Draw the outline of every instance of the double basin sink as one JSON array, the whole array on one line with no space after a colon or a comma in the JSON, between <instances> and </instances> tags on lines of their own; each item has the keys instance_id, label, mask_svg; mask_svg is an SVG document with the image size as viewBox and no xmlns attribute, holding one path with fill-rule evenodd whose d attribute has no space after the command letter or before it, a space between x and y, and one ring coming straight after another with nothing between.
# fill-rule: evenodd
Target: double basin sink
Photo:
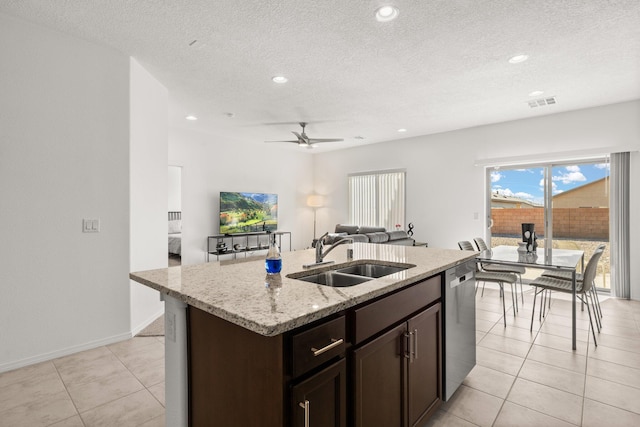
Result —
<instances>
[{"instance_id":1,"label":"double basin sink","mask_svg":"<svg viewBox=\"0 0 640 427\"><path fill-rule=\"evenodd\" d=\"M364 263L343 267L339 267L331 270L299 277L291 277L304 281L326 286L337 287L347 287L359 284L378 278L406 270L414 265L390 265L371 263Z\"/></svg>"}]
</instances>

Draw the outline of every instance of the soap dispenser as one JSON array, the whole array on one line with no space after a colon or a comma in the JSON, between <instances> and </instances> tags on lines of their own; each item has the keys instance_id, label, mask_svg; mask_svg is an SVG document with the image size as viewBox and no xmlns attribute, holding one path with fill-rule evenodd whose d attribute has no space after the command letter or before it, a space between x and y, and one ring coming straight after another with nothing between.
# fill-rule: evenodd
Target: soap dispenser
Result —
<instances>
[{"instance_id":1,"label":"soap dispenser","mask_svg":"<svg viewBox=\"0 0 640 427\"><path fill-rule=\"evenodd\" d=\"M275 234L271 233L269 237L270 241L267 256L265 262L265 266L267 274L277 274L281 272L282 266L282 260L281 256L280 251L276 243L276 238Z\"/></svg>"}]
</instances>

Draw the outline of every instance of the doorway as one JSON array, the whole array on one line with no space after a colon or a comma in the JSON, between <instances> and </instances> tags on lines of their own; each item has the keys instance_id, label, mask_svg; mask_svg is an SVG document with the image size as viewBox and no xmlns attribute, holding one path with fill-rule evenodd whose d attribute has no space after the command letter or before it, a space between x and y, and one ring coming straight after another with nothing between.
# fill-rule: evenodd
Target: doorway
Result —
<instances>
[{"instance_id":1,"label":"doorway","mask_svg":"<svg viewBox=\"0 0 640 427\"><path fill-rule=\"evenodd\" d=\"M607 157L585 161L563 162L529 165L493 167L487 169L487 236L491 247L502 245L517 246L517 242L522 240L521 223L533 223L540 248L548 245L557 248L583 250L585 255L585 266L598 245L604 243L606 248L598 266L596 285L599 290L610 291L609 204L609 163ZM532 277L525 277L533 279L538 275L532 272Z\"/></svg>"},{"instance_id":2,"label":"doorway","mask_svg":"<svg viewBox=\"0 0 640 427\"><path fill-rule=\"evenodd\" d=\"M168 256L168 267L181 265L182 251L182 219L181 196L181 187L182 167L178 166L169 166L168 169Z\"/></svg>"}]
</instances>

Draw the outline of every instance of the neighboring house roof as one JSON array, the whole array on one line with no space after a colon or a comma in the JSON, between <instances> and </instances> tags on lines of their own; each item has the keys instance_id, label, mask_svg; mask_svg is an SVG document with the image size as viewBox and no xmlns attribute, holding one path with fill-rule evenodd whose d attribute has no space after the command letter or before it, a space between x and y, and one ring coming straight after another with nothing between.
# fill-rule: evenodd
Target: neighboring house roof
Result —
<instances>
[{"instance_id":1,"label":"neighboring house roof","mask_svg":"<svg viewBox=\"0 0 640 427\"><path fill-rule=\"evenodd\" d=\"M554 195L552 199L554 208L574 208L578 207L585 208L605 208L609 207L609 183L608 176ZM491 198L491 204L492 208L538 208L543 206L521 198L501 194L493 192Z\"/></svg>"},{"instance_id":2,"label":"neighboring house roof","mask_svg":"<svg viewBox=\"0 0 640 427\"><path fill-rule=\"evenodd\" d=\"M491 204L492 208L533 208L542 207L541 205L533 203L533 202L520 198L497 193L492 193L491 200Z\"/></svg>"}]
</instances>

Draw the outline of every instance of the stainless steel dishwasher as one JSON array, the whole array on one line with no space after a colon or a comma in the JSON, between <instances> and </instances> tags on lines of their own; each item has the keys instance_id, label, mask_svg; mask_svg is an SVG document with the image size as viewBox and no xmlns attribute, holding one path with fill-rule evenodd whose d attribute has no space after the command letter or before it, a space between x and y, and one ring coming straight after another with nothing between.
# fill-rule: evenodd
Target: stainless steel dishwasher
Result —
<instances>
[{"instance_id":1,"label":"stainless steel dishwasher","mask_svg":"<svg viewBox=\"0 0 640 427\"><path fill-rule=\"evenodd\" d=\"M475 277L476 261L469 261L447 270L445 274L444 293L444 317L445 321L443 350L444 354L443 366L444 364L443 395L445 401L449 400L475 365L476 359L475 310Z\"/></svg>"}]
</instances>

